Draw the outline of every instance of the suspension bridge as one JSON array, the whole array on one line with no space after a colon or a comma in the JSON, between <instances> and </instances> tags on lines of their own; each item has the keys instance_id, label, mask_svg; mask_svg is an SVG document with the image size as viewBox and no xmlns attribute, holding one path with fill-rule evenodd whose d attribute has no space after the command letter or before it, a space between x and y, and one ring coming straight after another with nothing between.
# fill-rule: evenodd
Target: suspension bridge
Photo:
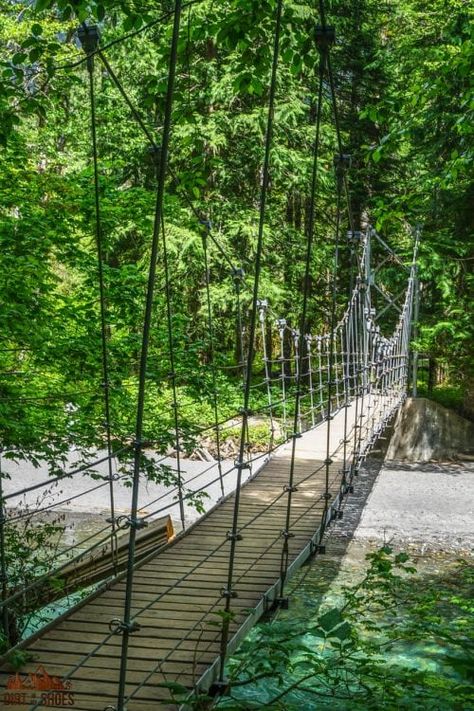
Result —
<instances>
[{"instance_id":1,"label":"suspension bridge","mask_svg":"<svg viewBox=\"0 0 474 711\"><path fill-rule=\"evenodd\" d=\"M14 646L1 658L0 685L4 705L32 711L40 707L73 708L83 711L155 711L190 707L196 693L226 693L226 660L265 611L289 605L287 583L306 559L324 553L324 535L333 518L343 516L344 502L357 482L358 472L368 454L406 397L411 362L410 348L417 306L417 266L418 232L412 233L413 256L406 264L370 225L356 230L351 220L348 176L351 160L342 150L330 53L335 38L321 7L321 22L315 33L319 51L318 94L302 313L298 329L274 311L259 286L271 165L271 154L283 6L281 0L276 5L274 46L264 147L253 293L247 324L238 312L242 362L233 365L242 374L243 390L238 451L233 465L223 464L219 449L227 422L219 422L216 372L213 368L215 423L210 429L217 443L218 461L210 465L212 480L202 484L204 472L196 476L192 489L182 466L180 414L174 362L172 315L163 202L168 180L179 190L179 182L167 163L172 123L173 97L182 3L177 0L169 15L173 23L166 104L160 146L134 106L101 47L96 28L84 25L79 32L89 77L92 151L95 177L95 200L107 451L101 459L22 489L1 490L2 629ZM107 314L104 278L94 83L95 58L102 62L155 152L158 189L145 311L134 443L125 446L133 457L132 487L127 515L118 515L114 505L114 488L119 477L112 464L120 453L113 449L110 421ZM176 482L168 489L175 499L164 504L162 496L140 504L140 489L145 477L143 429L147 365L159 244L165 265L175 442ZM20 520L36 516L101 487L109 487L111 511L99 537L92 537L91 546L64 550L55 567L39 571L22 590L10 588L4 553L9 529ZM312 335L307 328L310 272L314 236L323 89L328 86L339 145L334 161L336 213L333 289L326 332ZM14 639L12 617L22 609L36 609L47 599L46 590L60 578L83 581L82 572L91 555L99 570L100 586L37 632L20 641ZM100 463L106 463L109 473L86 491L34 510L17 511L20 498L67 478L81 477ZM189 202L202 232L206 266L206 289L211 343L213 330L209 285L208 249L213 248L229 261L213 231L212 222ZM352 255L350 282L344 287L347 298L342 316L337 313L339 252L343 242L343 211L349 224L344 233ZM400 272L404 290L394 297L378 284L378 268L372 263L375 247ZM220 486L220 499L193 525L187 526L184 506L214 485ZM142 546L144 526L174 509L183 529L167 543L162 538L170 523L165 520L157 540L146 536L147 547ZM253 451L249 426L254 420L266 428L267 442L264 452ZM230 261L230 270L238 298L243 272ZM26 652L20 670L14 670L10 662L13 653ZM382 328L387 310L394 314L389 333ZM117 543L120 530L126 531L127 545ZM255 373L257 361L262 364L260 380Z\"/></svg>"}]
</instances>

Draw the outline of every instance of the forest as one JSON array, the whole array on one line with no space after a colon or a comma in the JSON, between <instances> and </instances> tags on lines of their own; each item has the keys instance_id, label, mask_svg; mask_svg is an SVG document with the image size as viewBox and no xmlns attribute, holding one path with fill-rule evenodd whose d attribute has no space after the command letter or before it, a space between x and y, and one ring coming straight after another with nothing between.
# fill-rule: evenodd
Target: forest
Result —
<instances>
[{"instance_id":1,"label":"forest","mask_svg":"<svg viewBox=\"0 0 474 711\"><path fill-rule=\"evenodd\" d=\"M164 1L160 23L155 3L2 2L1 141L1 341L0 426L2 454L49 461L53 472L70 445L87 448L103 441L100 323L87 71L76 31L81 22L98 23L109 64L146 126L159 139L164 103L171 26ZM473 70L472 9L467 1L334 2L326 9L338 32L333 61L344 150L353 157L350 172L351 210L356 227L369 220L404 257L410 259L409 229L420 226L419 271L422 287L418 349L443 365L445 396L464 412L473 412L472 304L473 298ZM239 409L240 385L225 367L239 362L236 311L235 269L244 271L240 296L244 320L250 303L263 137L272 47L272 1L187 2L181 30L165 212L178 392L189 427L212 419L211 377L206 366L209 356L202 218L212 221L219 248L209 244L208 266L219 376L220 408L224 416ZM133 435L134 407L156 181L151 147L104 65L96 59L96 110L112 430L116 448ZM270 192L260 293L276 313L297 326L303 291L305 231L307 227L318 55L314 40L317 9L309 2L286 2L277 89ZM335 192L332 160L337 146L331 104L323 103L320 185L317 197L315 246L311 266L309 328L317 332L328 320L335 214ZM171 402L164 265L159 257L147 379L146 437L166 447L171 415L156 415ZM347 298L349 248L343 244L338 282L341 310ZM396 274L388 272L389 285L396 290Z\"/></svg>"},{"instance_id":2,"label":"forest","mask_svg":"<svg viewBox=\"0 0 474 711\"><path fill-rule=\"evenodd\" d=\"M0 0L0 483L5 462L24 463L61 479L74 451L76 464L92 462L107 446L120 464L120 475L131 488L140 382L143 378L143 419L139 446L159 454L208 452L231 459L238 441L243 392L248 385L253 419L246 436L249 450L259 453L268 445L263 419L268 397L278 398L277 374L265 372L267 362L289 361L299 333L326 333L345 312L355 280L356 238L371 224L389 251L374 254L384 283L373 306L384 308L388 299L403 296L416 238L419 309L410 349L418 354L418 391L474 420L474 9L470 0L284 0L268 164L264 165L278 0L190 0L182 3L162 218L157 254L153 250L160 157L165 130L174 2L141 0ZM403 631L405 641L431 634L455 646L433 596L414 593L398 573L411 573L408 557L386 548L373 556L363 586L345 590L349 614L317 620L315 636L326 639L334 628L352 627L360 610L371 603L387 611L400 597L417 611ZM466 686L408 674L389 683L387 708L425 708L436 688L444 704L454 695L458 709L468 708ZM234 664L251 675L278 679L292 647L279 654L286 627L260 629L257 648L248 642ZM357 687L349 693L357 708L380 708L380 695L367 692L374 671L366 661L379 653L364 631L343 650L344 636L335 652L339 672L349 659L356 665ZM243 364L249 352L255 276L259 272L258 302L268 317L257 330L252 382L246 382ZM316 37L322 9L335 33L330 70L319 85L321 53ZM460 637L472 622L472 608L462 594L457 601L448 575L441 579L441 604L461 606ZM176 483L172 470L142 456L147 481L169 485ZM150 263L154 265L148 356L143 364L143 329ZM25 541L12 538L7 556L25 558L16 585L28 578L31 552L23 554ZM335 155L347 156L347 203L341 210ZM272 414L285 423L271 433L271 447L287 436L285 404ZM319 128L317 191L311 190L316 124ZM46 547L52 528L29 534L36 547ZM261 708L238 696L221 708ZM472 570L455 569L461 585L472 586ZM262 214L262 186L267 190L260 254L258 225ZM101 49L85 55L92 27ZM323 683L331 683L331 663L320 670ZM203 497L190 495L190 504L202 511ZM416 695L403 707L404 684ZM388 310L383 326L391 330L396 322ZM375 626L397 624L396 615ZM219 440L219 422L230 424ZM312 252L307 250L309 235L314 233Z\"/></svg>"}]
</instances>

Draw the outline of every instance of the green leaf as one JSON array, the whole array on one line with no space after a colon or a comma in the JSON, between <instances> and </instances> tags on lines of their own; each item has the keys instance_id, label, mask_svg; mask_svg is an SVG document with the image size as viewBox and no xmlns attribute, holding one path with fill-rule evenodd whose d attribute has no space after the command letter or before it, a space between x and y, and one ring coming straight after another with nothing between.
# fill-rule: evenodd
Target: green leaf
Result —
<instances>
[{"instance_id":1,"label":"green leaf","mask_svg":"<svg viewBox=\"0 0 474 711\"><path fill-rule=\"evenodd\" d=\"M16 65L18 65L24 63L27 58L27 57L26 53L20 52L15 53L12 58L12 63Z\"/></svg>"},{"instance_id":2,"label":"green leaf","mask_svg":"<svg viewBox=\"0 0 474 711\"><path fill-rule=\"evenodd\" d=\"M128 32L129 31L133 28L135 20L135 16L134 15L130 15L125 18L123 25L124 29L124 30Z\"/></svg>"},{"instance_id":3,"label":"green leaf","mask_svg":"<svg viewBox=\"0 0 474 711\"><path fill-rule=\"evenodd\" d=\"M29 60L32 64L33 63L40 57L42 53L42 49L39 47L37 47L32 49L29 53Z\"/></svg>"},{"instance_id":4,"label":"green leaf","mask_svg":"<svg viewBox=\"0 0 474 711\"><path fill-rule=\"evenodd\" d=\"M372 152L372 160L376 163L380 162L380 161L382 157L382 151L380 147L379 147Z\"/></svg>"},{"instance_id":5,"label":"green leaf","mask_svg":"<svg viewBox=\"0 0 474 711\"><path fill-rule=\"evenodd\" d=\"M318 619L319 624L324 631L329 632L339 625L344 621L340 611L338 608L333 608L320 617Z\"/></svg>"},{"instance_id":6,"label":"green leaf","mask_svg":"<svg viewBox=\"0 0 474 711\"><path fill-rule=\"evenodd\" d=\"M43 30L42 24L34 23L31 29L32 34L38 37L39 36L42 34Z\"/></svg>"},{"instance_id":7,"label":"green leaf","mask_svg":"<svg viewBox=\"0 0 474 711\"><path fill-rule=\"evenodd\" d=\"M344 622L331 632L331 637L337 637L339 640L344 641L350 638L352 629L351 625L347 621Z\"/></svg>"}]
</instances>

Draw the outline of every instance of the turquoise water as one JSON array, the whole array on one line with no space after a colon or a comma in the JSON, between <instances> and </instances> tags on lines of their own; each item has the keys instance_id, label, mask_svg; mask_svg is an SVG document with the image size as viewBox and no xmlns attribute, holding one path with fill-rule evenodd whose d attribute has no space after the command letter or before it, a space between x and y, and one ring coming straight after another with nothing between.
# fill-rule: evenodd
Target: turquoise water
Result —
<instances>
[{"instance_id":1,"label":"turquoise water","mask_svg":"<svg viewBox=\"0 0 474 711\"><path fill-rule=\"evenodd\" d=\"M357 691L349 672L347 679L347 698L337 698L342 687L331 686L329 674L322 674L320 683L314 673L322 659L328 661L335 656L321 638L305 631L315 626L317 618L329 610L340 606L345 599L343 586L352 586L364 577L367 564L364 556L372 549L352 543L343 563L335 557L322 565L314 565L301 571L289 585L293 590L288 611L282 611L272 620L265 622L254 629L244 645L254 653L261 670L264 666L265 655L277 659L280 652L277 645L270 648L259 643L260 634L270 636L281 626L281 654L292 634L303 628L287 660L278 665L281 678L268 678L232 690L232 699L223 699L216 707L224 709L283 709L289 711L309 711L320 709L396 709L436 711L472 711L474 707L474 668L470 672L458 667L458 661L465 658L456 646L449 648L442 639L413 639L397 642L384 648L383 654L370 658L368 663L377 662L389 685L392 678L407 678L407 684L417 688L411 701L409 688L405 699L402 682L399 700L384 699L384 693L379 693L372 700L351 698L351 692ZM411 578L414 587L423 592L441 577L449 579L451 569L455 575L458 563L456 557L448 553L432 553L421 556L414 553L413 559L418 572ZM389 617L370 611L366 616L369 622L380 623L387 618L394 627L405 625L410 616L410 610L401 605L399 610L389 610ZM362 629L361 634L362 644L375 641L374 635L380 635L380 629ZM306 675L310 678L303 684L310 690L304 692L297 688L289 693L283 693ZM425 699L423 686L429 678L429 684L439 685L439 690ZM229 666L229 675L245 658L245 654L237 653ZM459 620L453 620L453 635L459 634ZM465 589L457 592L468 598L473 591ZM471 608L470 631L474 630ZM469 660L474 661L474 647ZM451 698L449 688L456 690ZM364 658L369 653L365 650L361 653ZM349 659L345 667L352 668ZM245 672L238 679L245 680ZM472 558L469 565L474 566Z\"/></svg>"}]
</instances>

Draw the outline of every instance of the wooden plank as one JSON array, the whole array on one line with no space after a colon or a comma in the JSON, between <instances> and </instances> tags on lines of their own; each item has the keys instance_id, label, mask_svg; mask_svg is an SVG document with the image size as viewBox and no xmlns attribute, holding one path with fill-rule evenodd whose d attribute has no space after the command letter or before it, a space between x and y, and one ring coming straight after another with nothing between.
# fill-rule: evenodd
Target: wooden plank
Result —
<instances>
[{"instance_id":1,"label":"wooden plank","mask_svg":"<svg viewBox=\"0 0 474 711\"><path fill-rule=\"evenodd\" d=\"M227 581L229 545L225 538L232 525L234 502L232 495L159 554L138 565L134 577L132 613L142 628L130 637L127 685L131 690L162 661L159 671L151 677L127 706L128 711L166 711L177 706L168 704L159 683L165 679L177 679L190 689L197 680L218 658L220 646L221 611L226 603L220 592ZM122 639L119 635L109 636L109 623L112 618L122 619L125 583L122 579L34 640L27 649L36 657L27 669L42 664L58 669L57 674L66 675L79 665L72 675L76 698L75 709L93 711L115 701ZM284 526L287 507L287 494L281 490L288 480L289 459L274 458L242 488L239 524L244 539L238 542L234 572L234 587L239 596L231 601L235 617L231 624L231 637L236 634L255 609L262 613L267 592L274 587L279 578L282 546L281 530ZM304 458L296 462L295 480L300 482L300 490L293 495L291 524L294 535L290 540L290 562L295 559L317 530L325 504L320 497L325 489L325 468L322 462ZM340 464L331 467L330 478L336 479ZM4 668L0 673L0 685L8 673ZM333 492L339 492L338 485L333 484Z\"/></svg>"}]
</instances>

